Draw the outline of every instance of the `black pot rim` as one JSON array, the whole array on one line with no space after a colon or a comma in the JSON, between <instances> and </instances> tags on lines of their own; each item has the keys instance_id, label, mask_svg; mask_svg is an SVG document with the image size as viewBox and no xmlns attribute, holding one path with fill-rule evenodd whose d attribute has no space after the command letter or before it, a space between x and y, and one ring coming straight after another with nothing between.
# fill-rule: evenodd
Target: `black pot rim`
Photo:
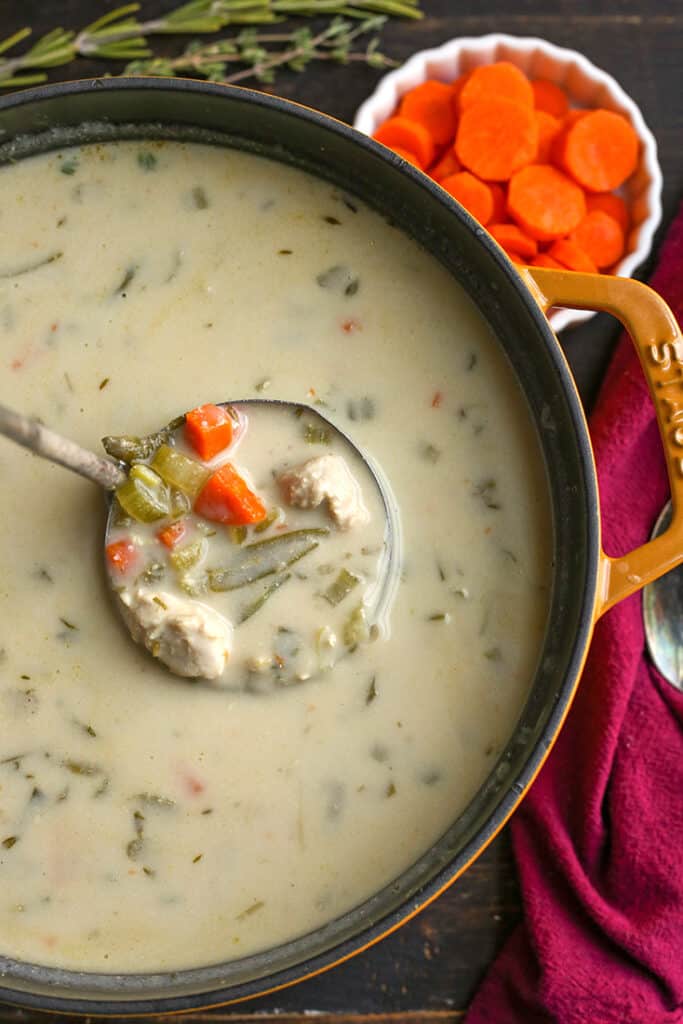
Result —
<instances>
[{"instance_id":1,"label":"black pot rim","mask_svg":"<svg viewBox=\"0 0 683 1024\"><path fill-rule=\"evenodd\" d=\"M203 96L239 96L246 102L301 118L374 153L412 179L413 187L426 190L461 221L508 279L546 345L567 402L584 479L586 503L588 573L569 667L557 690L557 698L543 732L518 775L509 780L506 793L482 830L438 873L405 903L345 941L292 967L250 981L184 995L100 1000L61 995L70 982L76 991L97 975L45 967L0 957L0 977L6 975L5 963L22 976L22 988L0 986L0 1000L35 1010L96 1016L123 1016L186 1012L228 1005L268 994L309 978L347 960L394 931L431 902L473 862L507 822L542 765L558 733L573 698L592 634L597 590L597 576L600 553L600 530L597 480L586 420L576 386L558 340L531 294L493 240L467 212L430 179L351 126L312 108L250 89L195 80L144 77L82 79L41 85L0 98L0 112L57 96L68 96L96 90L107 94L139 90L187 92ZM59 993L29 991L33 977L44 991L52 983ZM168 973L165 978L187 977L203 968ZM114 988L117 978L131 979L128 975L105 975ZM142 979L152 975L134 975Z\"/></svg>"}]
</instances>

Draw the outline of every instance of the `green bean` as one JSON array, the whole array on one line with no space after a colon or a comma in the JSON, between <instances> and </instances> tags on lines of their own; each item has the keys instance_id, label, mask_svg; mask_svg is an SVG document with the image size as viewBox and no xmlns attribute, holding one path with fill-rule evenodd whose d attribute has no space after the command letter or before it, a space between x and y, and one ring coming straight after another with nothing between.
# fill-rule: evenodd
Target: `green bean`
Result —
<instances>
[{"instance_id":1,"label":"green bean","mask_svg":"<svg viewBox=\"0 0 683 1024\"><path fill-rule=\"evenodd\" d=\"M263 607L270 597L280 589L291 577L291 573L285 573L278 576L267 586L262 591L257 598L256 598L242 609L239 619L239 624L244 623Z\"/></svg>"},{"instance_id":2,"label":"green bean","mask_svg":"<svg viewBox=\"0 0 683 1024\"><path fill-rule=\"evenodd\" d=\"M224 568L208 569L208 582L210 590L220 592L234 590L254 582L267 576L282 572L318 547L320 538L328 535L329 531L323 527L297 530L251 543L240 548L232 564Z\"/></svg>"},{"instance_id":3,"label":"green bean","mask_svg":"<svg viewBox=\"0 0 683 1024\"><path fill-rule=\"evenodd\" d=\"M109 436L102 438L102 443L107 453L112 457L129 464L147 459L154 455L160 446L168 441L171 436L185 421L184 415L173 420L166 426L160 430L149 435L140 437L131 435Z\"/></svg>"}]
</instances>

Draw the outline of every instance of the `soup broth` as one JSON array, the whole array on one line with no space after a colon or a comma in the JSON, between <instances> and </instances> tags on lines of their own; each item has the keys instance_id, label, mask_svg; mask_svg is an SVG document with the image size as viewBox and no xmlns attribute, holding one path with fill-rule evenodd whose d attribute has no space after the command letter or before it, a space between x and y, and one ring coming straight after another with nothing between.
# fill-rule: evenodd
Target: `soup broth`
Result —
<instances>
[{"instance_id":1,"label":"soup broth","mask_svg":"<svg viewBox=\"0 0 683 1024\"><path fill-rule=\"evenodd\" d=\"M226 690L174 677L126 634L109 593L102 561L106 504L95 486L0 439L3 529L0 533L0 953L39 963L89 971L162 971L220 962L263 950L320 926L358 904L403 872L447 829L481 785L513 730L538 661L549 603L551 517L541 454L521 390L482 317L444 268L375 213L322 181L252 154L179 143L111 143L38 156L0 169L0 399L97 451L103 435L150 432L199 404L264 395L319 407L381 465L399 504L404 558L388 636L359 647L328 671L286 687ZM287 618L287 586L268 599L272 611Z\"/></svg>"}]
</instances>

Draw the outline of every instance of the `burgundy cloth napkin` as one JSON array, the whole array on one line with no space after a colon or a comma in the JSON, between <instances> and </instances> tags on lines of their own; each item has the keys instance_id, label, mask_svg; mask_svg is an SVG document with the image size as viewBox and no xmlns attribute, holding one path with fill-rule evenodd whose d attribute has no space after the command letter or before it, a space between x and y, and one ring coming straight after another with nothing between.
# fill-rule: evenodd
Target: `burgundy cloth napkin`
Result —
<instances>
[{"instance_id":1,"label":"burgundy cloth napkin","mask_svg":"<svg viewBox=\"0 0 683 1024\"><path fill-rule=\"evenodd\" d=\"M672 1024L683 1021L683 696L665 682L646 657L639 594L617 605L598 623L576 698L553 750L511 825L525 918L512 935L477 993L465 1024ZM670 492L653 408L633 344L623 337L607 374L591 424L601 498L604 547L610 555L622 554L644 542ZM683 324L683 206L667 237L652 283Z\"/></svg>"}]
</instances>

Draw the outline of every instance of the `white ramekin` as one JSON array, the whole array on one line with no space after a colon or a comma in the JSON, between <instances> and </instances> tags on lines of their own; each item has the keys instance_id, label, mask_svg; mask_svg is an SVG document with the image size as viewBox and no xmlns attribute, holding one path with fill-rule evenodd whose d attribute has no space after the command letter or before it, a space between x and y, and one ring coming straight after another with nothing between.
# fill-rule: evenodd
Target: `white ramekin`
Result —
<instances>
[{"instance_id":1,"label":"white ramekin","mask_svg":"<svg viewBox=\"0 0 683 1024\"><path fill-rule=\"evenodd\" d=\"M565 88L572 104L581 107L602 107L622 114L630 120L641 141L641 154L638 168L621 190L630 207L632 222L626 242L626 253L615 269L616 275L629 277L649 255L654 234L662 216L661 203L662 174L657 157L656 142L639 109L613 77L598 68L577 51L557 46L540 38L518 37L498 33L479 37L465 37L454 39L437 48L416 53L402 66L384 76L373 93L358 109L353 126L370 136L394 112L402 95L428 78L449 82L478 66L504 59L515 64L531 78L546 78ZM556 332L590 318L593 312L562 309L551 313L550 322Z\"/></svg>"}]
</instances>

